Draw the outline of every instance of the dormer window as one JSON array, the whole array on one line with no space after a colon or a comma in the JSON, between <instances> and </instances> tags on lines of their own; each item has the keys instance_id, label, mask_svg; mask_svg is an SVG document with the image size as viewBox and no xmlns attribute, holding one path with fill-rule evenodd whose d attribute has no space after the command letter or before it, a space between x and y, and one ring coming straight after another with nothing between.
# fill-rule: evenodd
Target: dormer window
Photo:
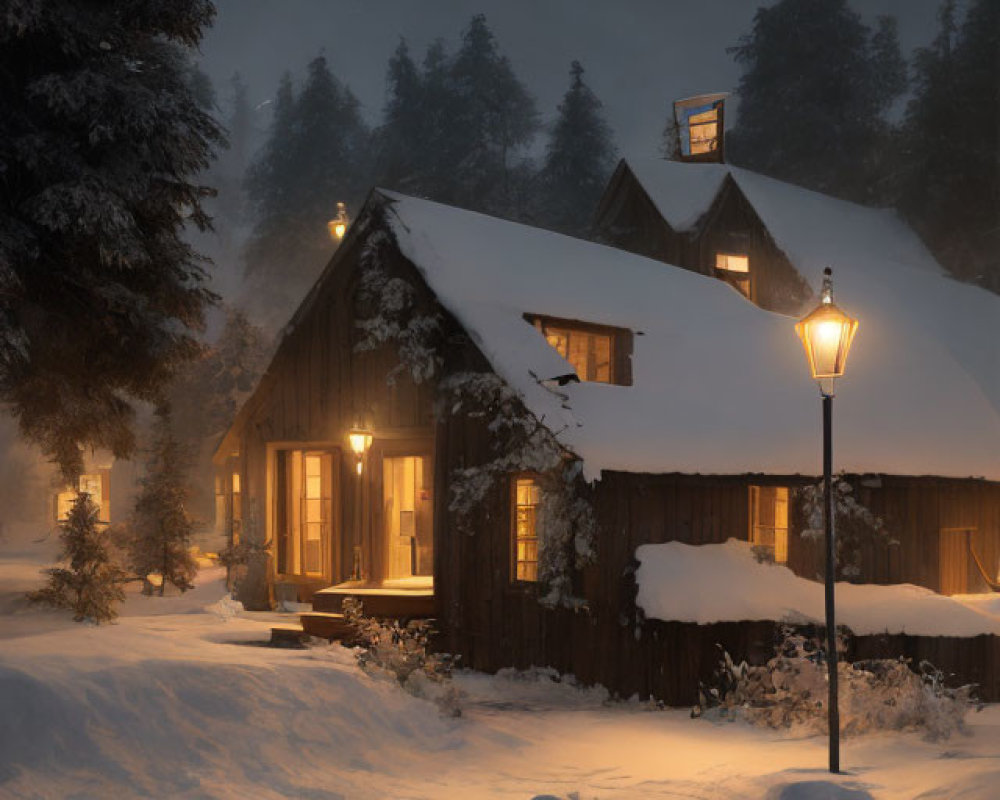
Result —
<instances>
[{"instance_id":1,"label":"dormer window","mask_svg":"<svg viewBox=\"0 0 1000 800\"><path fill-rule=\"evenodd\" d=\"M674 102L674 111L678 151L676 155L682 161L723 161L724 94L709 94L689 98Z\"/></svg>"},{"instance_id":2,"label":"dormer window","mask_svg":"<svg viewBox=\"0 0 1000 800\"><path fill-rule=\"evenodd\" d=\"M568 361L581 381L629 385L632 379L628 363L631 353L631 333L624 329L581 322L534 315L526 315L527 319L542 333L549 345Z\"/></svg>"},{"instance_id":3,"label":"dormer window","mask_svg":"<svg viewBox=\"0 0 1000 800\"><path fill-rule=\"evenodd\" d=\"M749 256L744 253L717 252L715 264L716 276L729 283L747 298L751 300L751 288Z\"/></svg>"}]
</instances>

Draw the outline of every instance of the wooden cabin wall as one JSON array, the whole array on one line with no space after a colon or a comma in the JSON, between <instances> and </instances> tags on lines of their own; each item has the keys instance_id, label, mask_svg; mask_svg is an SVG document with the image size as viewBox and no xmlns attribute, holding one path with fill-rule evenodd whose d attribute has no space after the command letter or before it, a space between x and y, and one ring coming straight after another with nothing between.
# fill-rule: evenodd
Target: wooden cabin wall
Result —
<instances>
[{"instance_id":1,"label":"wooden cabin wall","mask_svg":"<svg viewBox=\"0 0 1000 800\"><path fill-rule=\"evenodd\" d=\"M761 307L783 313L798 313L813 293L785 255L775 243L757 214L731 177L727 177L715 201L699 224L693 258L696 270L708 275L715 275L715 261L717 252L749 254L752 287L752 300Z\"/></svg>"},{"instance_id":2,"label":"wooden cabin wall","mask_svg":"<svg viewBox=\"0 0 1000 800\"><path fill-rule=\"evenodd\" d=\"M349 250L337 255L333 268L296 315L251 403L252 408L241 425L239 450L243 476L244 527L252 514L260 542L268 532L268 447L296 448L313 446L339 450L339 511L335 510L333 547L339 549L331 554L328 576L303 586L299 598L308 601L311 591L347 578L353 565L353 532L360 523L368 540L378 520L366 511L368 495L357 508L355 461L345 442L347 431L361 420L374 428L377 448L386 440L408 440L433 447L433 391L429 385L416 385L406 373L399 375L392 387L387 386L387 376L398 360L392 346L358 354L353 350L358 339L353 300L361 242L354 240L341 245ZM429 292L408 262L396 253L384 267L392 274L407 274L418 291L418 303L430 303ZM372 480L368 470L365 492L376 490L382 483ZM273 558L268 572L273 578L276 567ZM368 563L368 570L379 567Z\"/></svg>"},{"instance_id":3,"label":"wooden cabin wall","mask_svg":"<svg viewBox=\"0 0 1000 800\"><path fill-rule=\"evenodd\" d=\"M718 664L718 643L734 655L760 664L772 655L776 626L772 623L722 623L706 626L641 619L635 604L635 550L640 544L678 541L701 545L749 536L749 486L758 485L806 486L815 478L763 476L640 475L605 472L595 487L594 502L600 525L596 563L585 569L575 588L587 605L579 610L544 608L539 602L538 585L512 583L510 485L495 487L471 531L458 531L448 514L446 492L438 497L436 590L442 633L440 649L461 655L465 666L490 671L505 667L547 666L576 675L583 682L601 683L620 696L653 696L673 705L694 702L698 679L705 679ZM873 582L910 581L936 589L938 582L937 536L940 526L976 525L982 534L980 555L994 565L999 554L1000 485L985 482L854 476L860 501L885 518L890 531L901 544L870 549L863 562ZM490 438L481 421L458 418L440 422L437 433L438 485L446 487L453 468L483 462L488 457ZM822 548L800 540L797 529L790 531L790 567L812 579L822 574ZM960 675L978 673L982 665L962 658L955 665ZM927 649L933 643L912 641L906 647Z\"/></svg>"},{"instance_id":4,"label":"wooden cabin wall","mask_svg":"<svg viewBox=\"0 0 1000 800\"><path fill-rule=\"evenodd\" d=\"M623 163L612 178L595 215L593 230L597 240L624 250L690 269L694 269L687 254L690 244L685 234L674 231L661 214L633 174Z\"/></svg>"}]
</instances>

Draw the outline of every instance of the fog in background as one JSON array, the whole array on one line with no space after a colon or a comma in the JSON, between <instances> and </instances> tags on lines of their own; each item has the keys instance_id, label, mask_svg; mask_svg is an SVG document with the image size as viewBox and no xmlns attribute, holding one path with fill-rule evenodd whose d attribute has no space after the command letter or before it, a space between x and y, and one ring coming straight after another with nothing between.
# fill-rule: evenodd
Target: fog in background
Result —
<instances>
[{"instance_id":1,"label":"fog in background","mask_svg":"<svg viewBox=\"0 0 1000 800\"><path fill-rule=\"evenodd\" d=\"M402 36L407 39L414 60L419 63L429 42L442 37L453 53L469 20L475 13L484 13L501 49L536 98L544 121L550 121L568 84L569 63L578 58L586 70L586 79L603 103L622 156L643 157L657 153L670 101L696 93L735 90L741 70L725 51L751 30L754 14L761 3L750 0L618 0L608 3L589 0L510 0L491 2L457 0L216 0L218 15L202 46L202 67L213 80L222 102L227 80L238 70L248 85L254 106L271 98L285 69L301 79L307 62L323 50L333 72L353 90L363 104L367 122L377 125L384 104L386 63ZM854 0L851 5L869 25L882 13L897 17L901 50L908 61L914 48L928 44L935 34L939 0ZM266 105L259 125L267 126ZM544 147L544 137L537 138L536 147Z\"/></svg>"}]
</instances>

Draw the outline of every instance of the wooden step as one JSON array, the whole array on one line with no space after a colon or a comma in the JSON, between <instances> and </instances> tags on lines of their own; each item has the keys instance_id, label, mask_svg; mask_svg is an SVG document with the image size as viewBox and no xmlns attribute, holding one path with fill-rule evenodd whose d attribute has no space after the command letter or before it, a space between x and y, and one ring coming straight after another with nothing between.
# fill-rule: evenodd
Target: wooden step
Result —
<instances>
[{"instance_id":1,"label":"wooden step","mask_svg":"<svg viewBox=\"0 0 1000 800\"><path fill-rule=\"evenodd\" d=\"M309 635L330 640L354 641L355 636L354 629L346 620L342 614L314 611L301 614L300 621L304 632Z\"/></svg>"},{"instance_id":2,"label":"wooden step","mask_svg":"<svg viewBox=\"0 0 1000 800\"><path fill-rule=\"evenodd\" d=\"M382 591L375 589L356 589L333 587L316 592L312 597L313 610L338 614L342 613L344 599L351 596L362 603L364 616L404 620L431 617L435 616L435 600L433 591Z\"/></svg>"}]
</instances>

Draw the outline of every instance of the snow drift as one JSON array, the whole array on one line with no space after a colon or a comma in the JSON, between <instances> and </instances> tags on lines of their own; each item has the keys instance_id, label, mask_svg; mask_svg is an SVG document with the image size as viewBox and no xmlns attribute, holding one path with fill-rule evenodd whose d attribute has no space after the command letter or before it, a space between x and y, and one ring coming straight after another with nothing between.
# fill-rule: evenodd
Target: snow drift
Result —
<instances>
[{"instance_id":1,"label":"snow drift","mask_svg":"<svg viewBox=\"0 0 1000 800\"><path fill-rule=\"evenodd\" d=\"M749 543L732 539L723 544L691 545L675 542L639 546L635 552L640 565L635 576L638 584L637 602L648 618L706 624L729 621L754 620L821 624L824 619L824 585L797 576L785 566L758 562ZM984 634L1000 634L1000 616L981 604L969 604L911 584L883 585L836 584L837 622L859 635L904 633L912 635L969 637Z\"/></svg>"}]
</instances>

